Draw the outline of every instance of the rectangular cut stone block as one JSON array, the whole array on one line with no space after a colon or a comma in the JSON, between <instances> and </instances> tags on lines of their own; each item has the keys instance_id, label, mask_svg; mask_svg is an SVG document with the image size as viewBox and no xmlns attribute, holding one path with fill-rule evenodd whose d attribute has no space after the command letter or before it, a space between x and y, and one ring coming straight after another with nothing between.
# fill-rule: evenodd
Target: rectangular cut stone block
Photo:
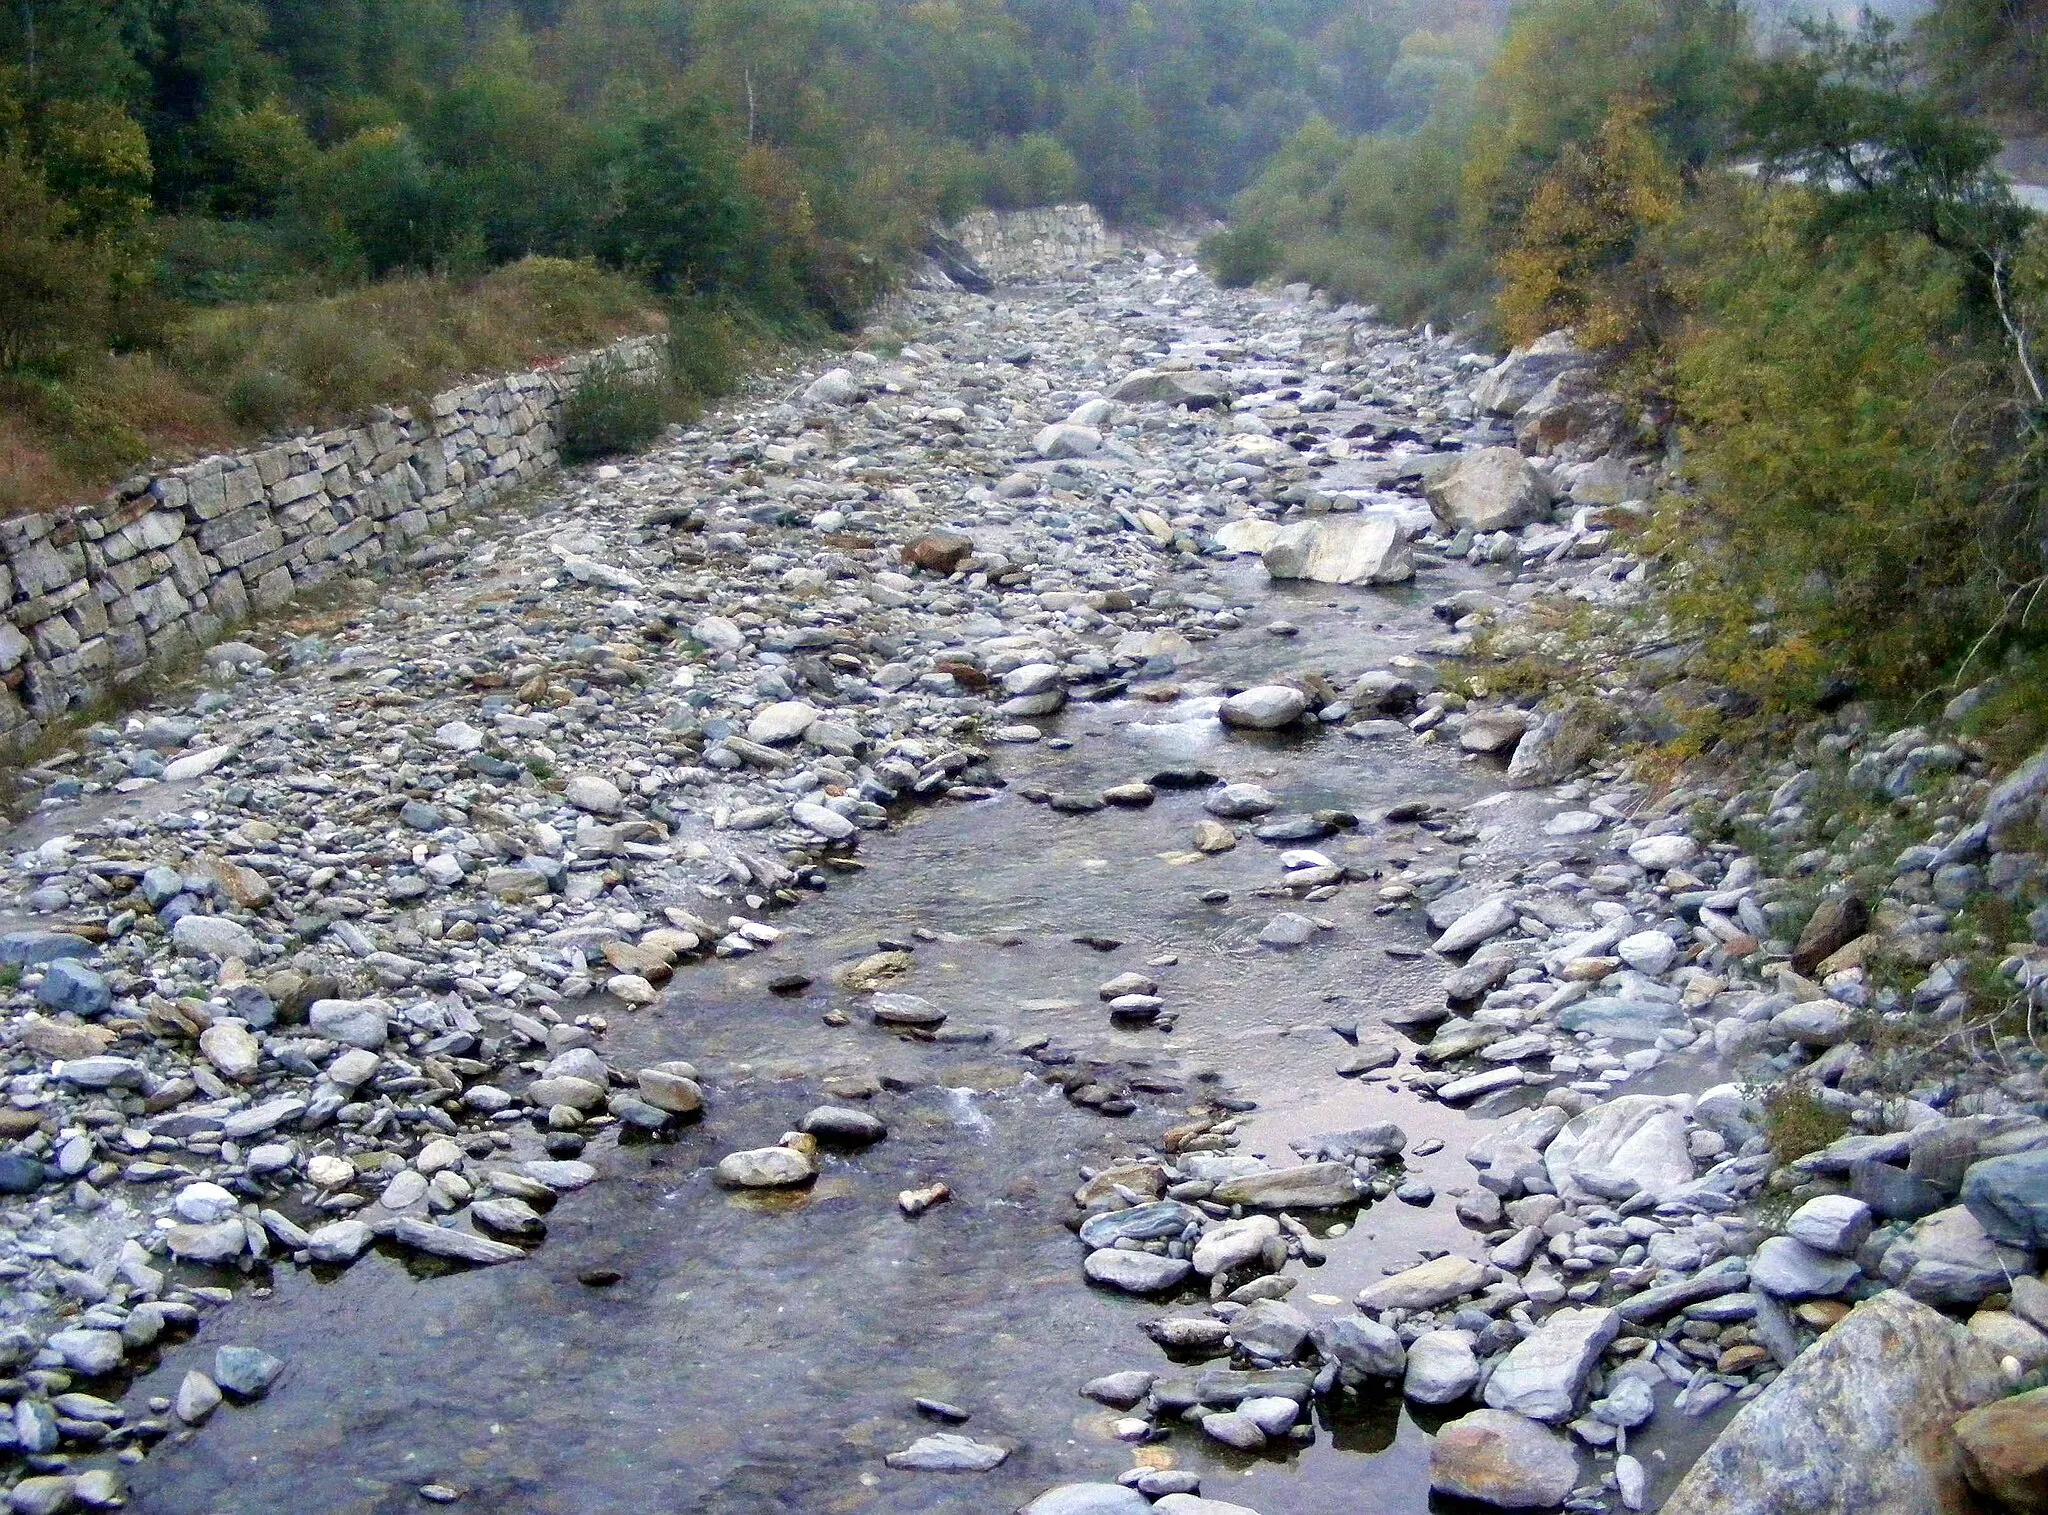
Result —
<instances>
[{"instance_id":1,"label":"rectangular cut stone block","mask_svg":"<svg viewBox=\"0 0 2048 1515\"><path fill-rule=\"evenodd\" d=\"M65 619L83 636L95 636L106 632L108 624L104 607L96 594L89 593L81 596L65 613Z\"/></svg>"},{"instance_id":2,"label":"rectangular cut stone block","mask_svg":"<svg viewBox=\"0 0 2048 1515\"><path fill-rule=\"evenodd\" d=\"M222 545L214 552L224 568L235 568L265 553L276 550L284 545L284 534L280 527L273 525L253 534Z\"/></svg>"},{"instance_id":3,"label":"rectangular cut stone block","mask_svg":"<svg viewBox=\"0 0 2048 1515\"><path fill-rule=\"evenodd\" d=\"M263 498L264 488L258 471L251 465L245 465L226 474L223 479L224 495L227 507L231 511L245 508L256 503Z\"/></svg>"},{"instance_id":4,"label":"rectangular cut stone block","mask_svg":"<svg viewBox=\"0 0 2048 1515\"><path fill-rule=\"evenodd\" d=\"M264 450L254 455L252 461L264 486L267 491L283 480L291 470L289 466L291 449L280 446Z\"/></svg>"},{"instance_id":5,"label":"rectangular cut stone block","mask_svg":"<svg viewBox=\"0 0 2048 1515\"><path fill-rule=\"evenodd\" d=\"M292 599L295 587L289 568L281 565L264 574L256 581L251 598L260 611L271 611L280 608Z\"/></svg>"}]
</instances>

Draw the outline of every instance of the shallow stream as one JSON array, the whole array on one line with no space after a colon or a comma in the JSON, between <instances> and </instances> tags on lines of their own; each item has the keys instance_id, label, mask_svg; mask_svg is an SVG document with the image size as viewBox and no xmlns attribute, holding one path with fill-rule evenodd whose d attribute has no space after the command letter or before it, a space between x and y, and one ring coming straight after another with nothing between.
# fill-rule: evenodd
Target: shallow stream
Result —
<instances>
[{"instance_id":1,"label":"shallow stream","mask_svg":"<svg viewBox=\"0 0 2048 1515\"><path fill-rule=\"evenodd\" d=\"M1220 856L1191 853L1200 792L1164 791L1149 809L1061 815L1019 789L1092 790L1189 763L1272 788L1286 810L1347 809L1360 825L1314 845L1344 864L1496 867L1583 845L1540 838L1556 799L1502 791L1498 772L1445 743L1230 737L1137 686L1133 698L1073 707L1044 727L1072 745L998 746L995 766L1011 787L991 800L937 805L862 843L860 870L782 918L791 933L769 953L683 969L655 1009L613 1013L606 1054L623 1067L687 1057L707 1074L709 1115L673 1141L591 1145L603 1179L553 1209L548 1240L523 1264L428 1275L384 1254L330 1278L284 1268L269 1299L243 1294L135 1388L166 1395L215 1340L258 1340L290 1367L260 1407L232 1410L132 1471L133 1508L179 1515L266 1511L350 1515L417 1510L428 1483L462 1490L461 1507L499 1512L939 1512L992 1515L1062 1480L1113 1477L1135 1457L1078 1387L1096 1374L1165 1362L1137 1327L1160 1306L1087 1287L1065 1218L1079 1171L1151 1143L1212 1083L1257 1104L1244 1149L1284 1155L1288 1140L1388 1118L1443 1149L1409 1164L1439 1192L1426 1208L1389 1201L1361 1213L1291 1298L1312 1314L1329 1313L1384 1272L1477 1240L1452 1213L1477 1117L1335 1071L1351 1044L1337 1031L1442 992L1419 910L1380 912L1370 883L1306 906L1278 891L1280 849L1247 839ZM1291 1455L1243 1458L1186 1431L1134 1455L1201 1468L1205 1493L1276 1515L1402 1515L1426 1509L1429 1430L1389 1389ZM1247 605L1245 628L1199 646L1177 678L1234 682L1317 667L1345 680L1442 632L1428 599L1484 581L1461 567L1405 591L1271 589L1255 566L1218 573L1212 589ZM881 1145L830 1161L815 1187L792 1196L736 1197L712 1186L711 1165L727 1151L771 1143L845 1078L882 1083L868 1104L892 1132ZM945 1006L954 1040L914 1041L825 1014L854 1007L829 974L885 939L915 946L914 970L898 987ZM981 1476L892 1472L882 1456L939 1427L912 1409L919 1394L968 1407L967 1434L1017 1447L1002 1467ZM1075 1107L1012 1045L1035 1036L1124 1070L1140 1108L1120 1121ZM1153 973L1179 1022L1172 1031L1112 1027L1095 986L1133 968ZM1491 796L1466 847L1382 816L1397 801L1429 800L1454 812ZM1331 923L1302 949L1258 946L1261 926L1287 908ZM898 1212L897 1193L941 1179L955 1197L915 1220ZM768 987L796 970L814 981L796 994Z\"/></svg>"}]
</instances>

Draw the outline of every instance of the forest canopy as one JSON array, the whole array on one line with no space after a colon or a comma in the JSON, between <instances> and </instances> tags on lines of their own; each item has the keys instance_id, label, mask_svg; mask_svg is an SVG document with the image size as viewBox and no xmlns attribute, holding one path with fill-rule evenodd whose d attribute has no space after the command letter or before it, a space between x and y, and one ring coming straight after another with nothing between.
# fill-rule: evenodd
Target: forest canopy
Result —
<instances>
[{"instance_id":1,"label":"forest canopy","mask_svg":"<svg viewBox=\"0 0 2048 1515\"><path fill-rule=\"evenodd\" d=\"M14 0L0 11L0 509L58 501L156 453L218 444L258 428L322 422L359 398L363 372L419 386L465 366L533 356L521 325L584 345L694 301L774 332L854 325L938 217L1084 198L1126 222L1218 212L1311 119L1365 132L1425 108L1445 60L1404 48L1426 15L1413 0ZM478 286L467 302L418 280Z\"/></svg>"}]
</instances>

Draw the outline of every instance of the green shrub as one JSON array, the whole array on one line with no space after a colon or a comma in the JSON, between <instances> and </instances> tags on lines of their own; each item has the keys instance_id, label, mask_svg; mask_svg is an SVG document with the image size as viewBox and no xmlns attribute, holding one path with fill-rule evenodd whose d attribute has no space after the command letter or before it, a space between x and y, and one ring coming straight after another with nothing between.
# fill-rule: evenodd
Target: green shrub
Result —
<instances>
[{"instance_id":1,"label":"green shrub","mask_svg":"<svg viewBox=\"0 0 2048 1515\"><path fill-rule=\"evenodd\" d=\"M567 461L583 461L631 453L644 447L659 434L668 418L668 401L661 382L634 374L607 355L591 362L564 407L561 454Z\"/></svg>"},{"instance_id":2,"label":"green shrub","mask_svg":"<svg viewBox=\"0 0 2048 1515\"><path fill-rule=\"evenodd\" d=\"M272 432L286 427L300 404L299 390L289 377L273 368L255 367L238 372L229 383L224 401L228 414L238 424L260 432Z\"/></svg>"},{"instance_id":3,"label":"green shrub","mask_svg":"<svg viewBox=\"0 0 2048 1515\"><path fill-rule=\"evenodd\" d=\"M1460 201L1466 127L1459 101L1444 101L1429 124L1414 134L1383 132L1347 140L1322 120L1311 121L1277 154L1260 180L1237 199L1232 230L1205 243L1205 261L1218 277L1252 268L1251 276L1306 280L1338 299L1373 303L1391 320L1465 322L1483 306L1492 275L1486 250L1461 234Z\"/></svg>"},{"instance_id":4,"label":"green shrub","mask_svg":"<svg viewBox=\"0 0 2048 1515\"><path fill-rule=\"evenodd\" d=\"M668 309L669 330L664 344L665 373L670 387L678 396L693 400L709 400L732 392L745 357L737 322L728 312L698 300L683 299L672 302Z\"/></svg>"},{"instance_id":5,"label":"green shrub","mask_svg":"<svg viewBox=\"0 0 2048 1515\"><path fill-rule=\"evenodd\" d=\"M1774 1157L1781 1166L1822 1149L1849 1132L1850 1124L1847 1114L1826 1105L1806 1085L1787 1083L1776 1086L1764 1098L1764 1129Z\"/></svg>"},{"instance_id":6,"label":"green shrub","mask_svg":"<svg viewBox=\"0 0 2048 1515\"><path fill-rule=\"evenodd\" d=\"M1080 167L1072 151L1050 134L1034 133L990 145L981 159L981 199L992 208L1010 210L1057 204L1072 200L1079 193Z\"/></svg>"},{"instance_id":7,"label":"green shrub","mask_svg":"<svg viewBox=\"0 0 2048 1515\"><path fill-rule=\"evenodd\" d=\"M1281 266L1286 250L1275 232L1263 223L1252 220L1216 233L1202 240L1198 254L1203 265L1219 283L1227 287L1245 287L1272 276Z\"/></svg>"},{"instance_id":8,"label":"green shrub","mask_svg":"<svg viewBox=\"0 0 2048 1515\"><path fill-rule=\"evenodd\" d=\"M1688 471L1698 491L1667 503L1661 541L1681 569L1675 609L1706 640L1706 671L1780 709L1801 704L1843 674L1866 693L1910 699L1928 691L2006 616L2006 596L2039 575L2036 536L2008 518L1998 498L2001 365L1966 323L1965 269L1921 239L1903 235L1814 241L1803 194L1741 190L1694 210L1691 237L1704 254L1696 319L1675 353L1675 397L1688 434Z\"/></svg>"},{"instance_id":9,"label":"green shrub","mask_svg":"<svg viewBox=\"0 0 2048 1515\"><path fill-rule=\"evenodd\" d=\"M97 246L71 234L75 217L67 206L50 193L36 169L12 153L0 157L0 370L31 366L60 370L80 348L90 347L104 332L108 313L109 269Z\"/></svg>"}]
</instances>

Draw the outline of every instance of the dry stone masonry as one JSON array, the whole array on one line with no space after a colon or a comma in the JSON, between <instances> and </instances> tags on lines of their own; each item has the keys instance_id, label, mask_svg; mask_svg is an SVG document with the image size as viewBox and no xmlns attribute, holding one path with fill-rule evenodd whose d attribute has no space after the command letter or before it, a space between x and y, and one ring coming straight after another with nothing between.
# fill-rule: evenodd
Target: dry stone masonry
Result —
<instances>
[{"instance_id":1,"label":"dry stone masonry","mask_svg":"<svg viewBox=\"0 0 2048 1515\"><path fill-rule=\"evenodd\" d=\"M99 503L0 521L0 747L18 748L34 739L50 720L210 645L253 614L276 609L341 569L364 564L418 541L484 501L556 466L563 402L594 355L581 355L548 367L468 384L436 395L421 412L381 408L365 421L132 479ZM608 350L628 370L643 371L660 361L657 340L632 337Z\"/></svg>"},{"instance_id":2,"label":"dry stone masonry","mask_svg":"<svg viewBox=\"0 0 2048 1515\"><path fill-rule=\"evenodd\" d=\"M1075 273L1089 263L1115 255L1122 241L1091 205L1064 205L1014 212L979 211L963 219L950 234L989 276L999 281L1042 278Z\"/></svg>"}]
</instances>

